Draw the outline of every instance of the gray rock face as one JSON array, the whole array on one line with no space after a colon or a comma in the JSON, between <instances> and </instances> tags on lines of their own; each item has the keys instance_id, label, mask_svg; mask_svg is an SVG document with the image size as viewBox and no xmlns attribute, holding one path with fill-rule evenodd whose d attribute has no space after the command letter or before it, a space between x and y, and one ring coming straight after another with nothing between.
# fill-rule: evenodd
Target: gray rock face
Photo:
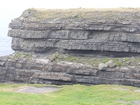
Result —
<instances>
[{"instance_id":1,"label":"gray rock face","mask_svg":"<svg viewBox=\"0 0 140 105\"><path fill-rule=\"evenodd\" d=\"M0 83L7 82L26 83L35 83L54 84L100 84L119 84L123 85L140 86L140 70L133 68L134 69L124 67L120 68L105 68L101 70L93 68L93 67L89 65L85 65L78 63L66 62L62 61L58 62L51 62L47 59L25 59L13 60L6 57L2 58L1 56L0 58Z\"/></svg>"},{"instance_id":2,"label":"gray rock face","mask_svg":"<svg viewBox=\"0 0 140 105\"><path fill-rule=\"evenodd\" d=\"M114 61L112 60L109 61L105 63L100 63L98 67L99 70L105 70L109 68L113 68L117 66L116 65Z\"/></svg>"},{"instance_id":3,"label":"gray rock face","mask_svg":"<svg viewBox=\"0 0 140 105\"><path fill-rule=\"evenodd\" d=\"M65 53L69 52L74 53L76 53L76 51L81 51L81 54L84 55L88 52L90 54L95 54L95 52L101 52L101 55L110 56L123 56L140 55L140 25L137 20L132 20L128 23L124 21L121 22L117 20L101 20L93 21L90 19L82 19L84 20L73 19L73 20L65 18L66 19L48 19L45 21L36 21L26 20L24 17L25 13L20 17L12 21L9 26L11 29L8 34L11 37L13 37L12 46L13 50L17 51L17 50L21 51L38 52L42 53L43 52L48 52L57 49L58 51L62 51Z\"/></svg>"},{"instance_id":4,"label":"gray rock face","mask_svg":"<svg viewBox=\"0 0 140 105\"><path fill-rule=\"evenodd\" d=\"M101 70L106 70L108 67L108 65L103 63L100 63L98 69Z\"/></svg>"},{"instance_id":5,"label":"gray rock face","mask_svg":"<svg viewBox=\"0 0 140 105\"><path fill-rule=\"evenodd\" d=\"M113 68L116 67L116 63L112 60L111 60L106 63L109 68Z\"/></svg>"}]
</instances>

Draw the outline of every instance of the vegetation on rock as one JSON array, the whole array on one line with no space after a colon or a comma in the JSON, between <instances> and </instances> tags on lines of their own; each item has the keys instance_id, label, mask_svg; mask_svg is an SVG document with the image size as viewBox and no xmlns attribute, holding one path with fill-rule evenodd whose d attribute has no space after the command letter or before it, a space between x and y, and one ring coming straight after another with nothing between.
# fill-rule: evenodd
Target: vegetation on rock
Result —
<instances>
[{"instance_id":1,"label":"vegetation on rock","mask_svg":"<svg viewBox=\"0 0 140 105\"><path fill-rule=\"evenodd\" d=\"M140 68L140 57L122 57L118 58L117 56L117 58L105 57L101 58L100 56L100 58L96 57L97 58L93 57L94 58L90 57L84 57L71 55L65 54L61 54L57 52L50 54L49 55L45 54L30 53L28 52L29 53L23 52L17 52L12 55L8 56L9 59L17 60L20 59L34 59L39 58L44 59L48 59L53 62L65 61L77 63L81 63L87 65L91 65L93 67L98 68L98 65L101 63L106 63L111 60L113 60L116 64L117 67L131 67Z\"/></svg>"},{"instance_id":2,"label":"vegetation on rock","mask_svg":"<svg viewBox=\"0 0 140 105\"><path fill-rule=\"evenodd\" d=\"M139 20L140 13L139 12L140 8L120 8L112 9L114 8L110 9L102 9L86 8L69 9L37 9L31 8L25 11L24 12L22 16L24 19L31 20L39 20L52 19L56 18L54 19L83 19L100 20L111 20L126 21Z\"/></svg>"},{"instance_id":3,"label":"vegetation on rock","mask_svg":"<svg viewBox=\"0 0 140 105\"><path fill-rule=\"evenodd\" d=\"M123 66L127 67L128 66L132 66L138 68L140 68L140 58L138 57L129 57L113 58L109 57L101 58L84 57L69 55L67 55L61 54L57 52L52 55L55 62L56 61L66 61L85 64L91 65L96 68L98 67L99 63L105 63L111 60L112 60L116 63L117 67Z\"/></svg>"}]
</instances>

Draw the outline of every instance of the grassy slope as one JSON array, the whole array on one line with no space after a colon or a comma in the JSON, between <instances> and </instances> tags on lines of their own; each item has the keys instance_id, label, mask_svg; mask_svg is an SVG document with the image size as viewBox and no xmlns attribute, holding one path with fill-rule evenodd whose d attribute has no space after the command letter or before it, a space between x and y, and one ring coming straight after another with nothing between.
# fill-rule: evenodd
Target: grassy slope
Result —
<instances>
[{"instance_id":1,"label":"grassy slope","mask_svg":"<svg viewBox=\"0 0 140 105\"><path fill-rule=\"evenodd\" d=\"M54 18L59 19L90 19L94 21L99 20L109 20L126 21L139 20L140 13L139 12L140 8L124 8L108 9L95 9L93 8L89 9L91 8L85 9L81 8L73 9L37 9L31 8L33 9L29 9L25 11L24 12L22 16L23 17L25 18L23 19L32 20L40 20L51 19L49 18L54 19Z\"/></svg>"},{"instance_id":2,"label":"grassy slope","mask_svg":"<svg viewBox=\"0 0 140 105\"><path fill-rule=\"evenodd\" d=\"M129 105L134 104L132 103L136 100L140 100L140 92L134 92L134 90L140 89L140 88L133 87L127 86L107 85L86 86L82 85L64 86L61 87L63 88L59 91L51 93L37 94L31 94L15 93L11 91L14 89L15 89L22 86L26 86L22 84L23 85L11 84L13 85L5 84L1 84L0 87L0 103L2 103L2 105L123 105L123 104L116 102L120 100L125 102ZM12 90L10 90L11 88Z\"/></svg>"}]
</instances>

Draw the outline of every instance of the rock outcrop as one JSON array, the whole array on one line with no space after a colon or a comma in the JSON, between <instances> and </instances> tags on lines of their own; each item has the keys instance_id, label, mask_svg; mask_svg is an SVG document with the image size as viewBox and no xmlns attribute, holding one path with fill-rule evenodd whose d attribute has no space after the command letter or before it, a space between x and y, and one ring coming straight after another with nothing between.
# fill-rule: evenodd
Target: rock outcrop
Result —
<instances>
[{"instance_id":1,"label":"rock outcrop","mask_svg":"<svg viewBox=\"0 0 140 105\"><path fill-rule=\"evenodd\" d=\"M85 56L110 56L114 57L123 56L123 57L130 56L140 56L140 14L139 10L135 9L108 11L98 11L90 9L64 10L42 10L28 9L18 18L14 19L9 26L12 29L8 31L8 35L13 38L12 42L12 46L13 50L17 51L32 52L43 54L42 53L48 53L56 52L80 55ZM0 82L12 82L35 83L58 84L114 84L118 84L136 86L140 86L140 70L135 67L117 67L117 63L110 61L107 63L100 63L98 68L94 68L93 66L63 61L55 62L57 61L47 59L39 58L35 58L27 59L28 55L26 53L25 58L19 59L15 59L7 57L0 57ZM49 54L44 54L46 57ZM19 56L17 53L17 57Z\"/></svg>"},{"instance_id":2,"label":"rock outcrop","mask_svg":"<svg viewBox=\"0 0 140 105\"><path fill-rule=\"evenodd\" d=\"M121 11L99 11L87 10L81 9L77 10L77 15L74 11L74 16L64 16L62 15L66 15L64 10L55 12L54 15L62 14L59 16L61 17L54 17L52 16L48 17L44 18L45 13L48 16L47 12L44 12L44 14L42 18L36 16L38 15L40 16L43 12L40 10L29 9L24 12L20 17L15 19L11 22L9 26L11 29L8 34L11 37L13 37L12 46L13 50L18 51L37 52L42 53L46 53L50 51L58 51L64 53L69 53L89 56L91 53L91 55L114 56L139 56L140 54L140 15L139 11L135 10ZM68 12L66 11L67 14L71 14L71 11ZM54 12L53 9L52 12ZM51 11L50 14L51 16ZM86 15L88 16L83 16Z\"/></svg>"},{"instance_id":3,"label":"rock outcrop","mask_svg":"<svg viewBox=\"0 0 140 105\"><path fill-rule=\"evenodd\" d=\"M140 70L135 68L122 67L118 68L119 67L113 68L108 68L100 70L92 67L93 66L88 65L84 65L79 63L75 63L63 61L57 62L53 62L49 61L51 60L38 58L34 59L24 59L26 58L20 59L16 59L16 60L4 57L0 57L0 83L6 82L23 83L35 83L54 84L59 84L57 85L66 84L119 84L123 85L140 86Z\"/></svg>"}]
</instances>

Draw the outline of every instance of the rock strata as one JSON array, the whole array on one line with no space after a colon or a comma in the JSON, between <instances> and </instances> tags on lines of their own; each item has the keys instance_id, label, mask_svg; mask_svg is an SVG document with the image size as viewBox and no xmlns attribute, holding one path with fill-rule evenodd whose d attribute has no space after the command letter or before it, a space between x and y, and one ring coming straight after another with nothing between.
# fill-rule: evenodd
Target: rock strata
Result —
<instances>
[{"instance_id":1,"label":"rock strata","mask_svg":"<svg viewBox=\"0 0 140 105\"><path fill-rule=\"evenodd\" d=\"M33 9L28 9L18 18L14 19L9 25L11 29L8 33L9 36L12 37L12 47L14 51L32 52L49 55L45 53L52 53L57 51L61 53L73 54L83 56L94 56L96 57L109 56L113 57L140 56L140 14L139 10L113 11L97 11L81 9L75 10L48 10L44 11ZM6 57L0 57L0 82L9 82L32 83L59 84L116 84L136 86L140 86L140 70L135 67L116 67L115 62L111 61L104 63L99 64L99 68L95 68L89 65L84 65L84 64L61 61L57 62L53 59L35 58L34 57L29 59L30 54L25 54L21 59L17 59ZM18 53L14 56L18 58L19 54ZM132 62L128 62L129 65Z\"/></svg>"},{"instance_id":2,"label":"rock strata","mask_svg":"<svg viewBox=\"0 0 140 105\"><path fill-rule=\"evenodd\" d=\"M139 56L140 54L140 27L139 12L134 10L135 11L130 11L124 12L120 11L99 11L99 13L95 11L88 11L95 15L94 16L86 17L75 17L80 15L77 15L76 14L74 18L66 17L51 18L51 17L43 19L37 20L35 16L32 14L38 14L37 10L26 10L20 17L15 19L11 22L9 26L12 29L8 31L8 35L13 38L12 45L13 50L18 51L37 52L42 53L46 53L52 51L58 51L64 53L69 53L80 55L87 55L87 56L91 55L112 56ZM111 17L105 18L104 17L109 15L110 16L111 14ZM65 14L62 10L62 14L60 11L60 14L65 15ZM95 14L101 15L101 17L99 17ZM126 17L122 19L121 17ZM87 14L88 16L88 12L87 10ZM78 10L81 11L82 13L82 10ZM53 15L57 15L57 12L56 14ZM47 12L46 15L48 15Z\"/></svg>"},{"instance_id":3,"label":"rock strata","mask_svg":"<svg viewBox=\"0 0 140 105\"><path fill-rule=\"evenodd\" d=\"M78 63L68 62L64 61L54 62L49 61L51 60L38 58L34 59L18 59L14 60L7 57L0 57L0 83L7 82L26 83L35 83L54 84L59 84L57 85L66 84L119 84L123 85L140 86L140 70L135 68L122 67L120 68L111 68L99 69L94 68L91 66Z\"/></svg>"}]
</instances>

